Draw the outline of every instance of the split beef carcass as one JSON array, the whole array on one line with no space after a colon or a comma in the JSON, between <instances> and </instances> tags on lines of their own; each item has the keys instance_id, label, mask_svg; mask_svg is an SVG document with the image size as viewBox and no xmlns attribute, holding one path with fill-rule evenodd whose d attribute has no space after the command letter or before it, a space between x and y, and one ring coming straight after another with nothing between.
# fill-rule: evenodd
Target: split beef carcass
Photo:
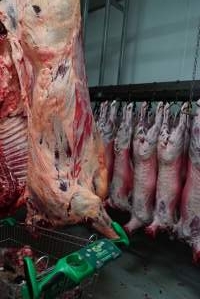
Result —
<instances>
[{"instance_id":1,"label":"split beef carcass","mask_svg":"<svg viewBox=\"0 0 200 299\"><path fill-rule=\"evenodd\" d=\"M193 249L193 257L195 262L199 262L200 258L200 202L199 198L200 192L200 183L199 185L200 177L200 100L197 101L197 107L191 128L191 133L189 151L188 166L186 183L182 195L180 213L180 219L177 225L174 226L174 230L177 231L179 238L183 239L191 245Z\"/></svg>"},{"instance_id":2,"label":"split beef carcass","mask_svg":"<svg viewBox=\"0 0 200 299\"><path fill-rule=\"evenodd\" d=\"M157 107L154 124L149 128L147 121L147 107L148 103L144 102L141 107L140 119L136 127L133 143L134 178L133 199L132 213L131 220L125 225L125 229L130 233L131 233L138 228L152 221L153 211L153 206L155 198L156 187L157 173L157 142L160 130L162 124L163 114L163 104L164 103L160 102Z\"/></svg>"},{"instance_id":3,"label":"split beef carcass","mask_svg":"<svg viewBox=\"0 0 200 299\"><path fill-rule=\"evenodd\" d=\"M15 212L15 209L25 203L25 197L24 193L25 189L27 170L27 161L28 157L27 150L27 119L23 107L23 90L22 90L18 75L18 70L16 66L16 60L21 56L21 48L18 39L17 20L16 7L14 1L1 1L0 4L0 216L2 217ZM26 63L27 69L31 67ZM27 86L30 82L26 82Z\"/></svg>"},{"instance_id":4,"label":"split beef carcass","mask_svg":"<svg viewBox=\"0 0 200 299\"><path fill-rule=\"evenodd\" d=\"M108 172L108 184L110 184L112 180L113 175L114 161L114 140L116 131L115 120L116 122L117 102L113 101L110 106L110 110L109 107L107 100L106 102L102 103L102 107L100 116L98 124L98 128L102 137L105 149L106 165Z\"/></svg>"},{"instance_id":5,"label":"split beef carcass","mask_svg":"<svg viewBox=\"0 0 200 299\"><path fill-rule=\"evenodd\" d=\"M180 202L181 194L183 186L182 175L183 166L184 151L185 139L185 135L187 124L187 116L184 112L188 109L188 103L186 103L182 106L178 124L176 127L170 127L169 117L170 115L170 105L171 104L167 103L164 108L164 117L158 142L158 146L157 150L158 154L158 173L156 193L156 205L154 213L154 219L151 225L146 228L146 232L150 235L154 237L159 230L172 229L174 224L177 211L177 207Z\"/></svg>"},{"instance_id":6,"label":"split beef carcass","mask_svg":"<svg viewBox=\"0 0 200 299\"><path fill-rule=\"evenodd\" d=\"M29 197L27 204L28 209L27 224L48 224L53 226L77 223L86 220L90 220L95 228L107 236L115 238L117 237L111 226L111 220L104 210L102 201L107 195L107 175L104 150L101 139L95 125L90 104L83 55L81 29L80 4L78 0L35 1L27 0L17 2L17 9L19 20L20 34L19 39L22 45L23 54L16 52L17 59L18 75L27 96L23 99L28 118L28 163L27 190ZM25 83L27 79L24 75L25 63L24 56L31 62L32 68L26 75L32 83L30 90Z\"/></svg>"},{"instance_id":7,"label":"split beef carcass","mask_svg":"<svg viewBox=\"0 0 200 299\"><path fill-rule=\"evenodd\" d=\"M133 127L133 103L128 104L130 105L124 106L124 115L120 126L117 132L117 135L115 139L114 150L115 157L114 162L114 169L113 176L110 188L110 192L108 202L109 206L116 208L123 211L130 211L132 204L133 179L133 166L131 158L131 146Z\"/></svg>"}]
</instances>

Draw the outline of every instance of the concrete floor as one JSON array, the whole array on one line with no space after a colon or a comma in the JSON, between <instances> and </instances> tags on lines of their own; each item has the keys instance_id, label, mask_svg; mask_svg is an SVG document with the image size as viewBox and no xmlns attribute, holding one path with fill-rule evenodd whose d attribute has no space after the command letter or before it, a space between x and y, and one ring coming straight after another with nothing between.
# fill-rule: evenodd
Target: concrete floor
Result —
<instances>
[{"instance_id":1,"label":"concrete floor","mask_svg":"<svg viewBox=\"0 0 200 299\"><path fill-rule=\"evenodd\" d=\"M115 262L111 263L101 271L97 286L95 299L134 299L199 299L200 293L200 269L192 264L192 260L191 249L187 246L178 242L170 241L168 237L163 235L159 236L155 241L151 240L142 233L138 233L134 238L130 247L130 252L124 252L122 257ZM142 255L137 257L136 252Z\"/></svg>"}]
</instances>

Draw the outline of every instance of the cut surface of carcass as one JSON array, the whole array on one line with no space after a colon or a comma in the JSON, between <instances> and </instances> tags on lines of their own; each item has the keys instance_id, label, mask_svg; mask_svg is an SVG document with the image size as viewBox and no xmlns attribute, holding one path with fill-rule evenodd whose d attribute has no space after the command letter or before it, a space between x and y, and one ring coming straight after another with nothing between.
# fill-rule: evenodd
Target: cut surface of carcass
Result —
<instances>
[{"instance_id":1,"label":"cut surface of carcass","mask_svg":"<svg viewBox=\"0 0 200 299\"><path fill-rule=\"evenodd\" d=\"M25 102L28 119L28 165L27 188L29 193L27 223L46 223L52 225L74 224L86 220L90 220L93 226L102 233L109 237L117 237L111 226L111 220L104 210L102 200L106 197L107 189L107 175L104 149L99 135L95 126L90 105L85 69L82 45L80 7L79 0L36 1L26 0L18 3L22 44L24 53L31 63L33 83L30 93L32 99ZM39 10L35 11L35 5L39 6Z\"/></svg>"},{"instance_id":2,"label":"cut surface of carcass","mask_svg":"<svg viewBox=\"0 0 200 299\"><path fill-rule=\"evenodd\" d=\"M23 105L23 88L22 88L18 72L18 64L15 62L21 63L23 58L21 55L21 46L19 40L19 33L17 24L18 20L18 16L15 1L1 1L0 4L0 161L0 213L1 217L14 213L16 208L25 202L25 198L24 194L25 190L27 171L27 161L28 157L27 150L27 120Z\"/></svg>"}]
</instances>

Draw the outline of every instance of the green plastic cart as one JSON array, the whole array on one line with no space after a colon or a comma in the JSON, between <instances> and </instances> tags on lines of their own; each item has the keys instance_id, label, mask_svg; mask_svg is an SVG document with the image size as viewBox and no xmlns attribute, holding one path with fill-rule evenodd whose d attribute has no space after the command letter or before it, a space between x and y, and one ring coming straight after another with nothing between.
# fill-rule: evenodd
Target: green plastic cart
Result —
<instances>
[{"instance_id":1,"label":"green plastic cart","mask_svg":"<svg viewBox=\"0 0 200 299\"><path fill-rule=\"evenodd\" d=\"M20 248L25 245L29 245L33 251L37 254L38 259L33 261L30 257L24 256L24 278L16 287L16 298L31 299L53 299L57 298L64 299L80 299L92 298L96 281L97 274L100 268L110 261L114 260L119 257L122 253L118 246L121 244L128 246L129 240L126 234L119 224L115 222L111 224L119 236L118 240L110 240L105 238L97 240L94 235L88 239L83 238L61 232L40 227L27 227L24 223L19 223L11 217L0 221L0 248ZM41 272L37 272L37 264L42 261L46 268Z\"/></svg>"}]
</instances>

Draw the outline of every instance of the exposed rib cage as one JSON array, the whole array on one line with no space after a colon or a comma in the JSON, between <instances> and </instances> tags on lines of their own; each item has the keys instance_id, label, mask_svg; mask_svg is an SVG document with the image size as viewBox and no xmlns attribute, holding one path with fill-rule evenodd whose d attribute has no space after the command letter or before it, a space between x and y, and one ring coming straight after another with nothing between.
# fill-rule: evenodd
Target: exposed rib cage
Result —
<instances>
[{"instance_id":1,"label":"exposed rib cage","mask_svg":"<svg viewBox=\"0 0 200 299\"><path fill-rule=\"evenodd\" d=\"M20 115L15 117L6 118L0 122L0 143L1 147L0 164L0 186L1 190L0 195L0 207L9 206L13 201L17 200L23 190L26 181L27 169L27 123L26 118Z\"/></svg>"}]
</instances>

